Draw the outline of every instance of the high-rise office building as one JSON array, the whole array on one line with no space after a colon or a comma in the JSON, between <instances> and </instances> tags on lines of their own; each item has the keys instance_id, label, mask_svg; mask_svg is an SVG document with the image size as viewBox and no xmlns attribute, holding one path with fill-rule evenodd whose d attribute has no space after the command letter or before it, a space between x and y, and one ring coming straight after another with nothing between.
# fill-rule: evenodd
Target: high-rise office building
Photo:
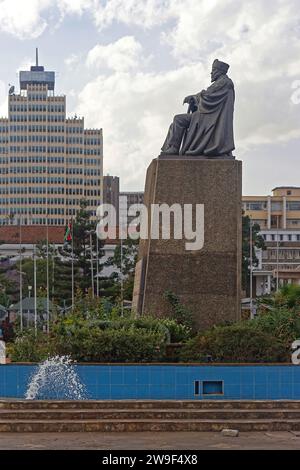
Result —
<instances>
[{"instance_id":1,"label":"high-rise office building","mask_svg":"<svg viewBox=\"0 0 300 470\"><path fill-rule=\"evenodd\" d=\"M55 95L55 72L45 71L43 66L39 66L37 54L36 65L31 67L30 71L21 71L19 75L20 81L20 92L16 95L14 87L10 87L8 101L8 118L0 118L0 224L45 225L65 225L69 219L75 216L81 200L85 199L88 204L87 208L95 220L97 206L102 202L103 146L102 129L84 129L84 118L66 118L66 96Z\"/></svg>"},{"instance_id":2,"label":"high-rise office building","mask_svg":"<svg viewBox=\"0 0 300 470\"><path fill-rule=\"evenodd\" d=\"M119 193L120 195L119 186L119 178L120 177L116 176L107 175L103 177L103 202L106 204L112 204L115 208L118 216L119 208Z\"/></svg>"}]
</instances>

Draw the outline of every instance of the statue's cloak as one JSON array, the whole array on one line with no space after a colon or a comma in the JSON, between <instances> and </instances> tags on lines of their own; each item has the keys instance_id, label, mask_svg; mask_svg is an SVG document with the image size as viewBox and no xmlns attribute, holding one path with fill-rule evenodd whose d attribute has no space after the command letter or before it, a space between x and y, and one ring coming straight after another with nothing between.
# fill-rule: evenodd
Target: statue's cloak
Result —
<instances>
[{"instance_id":1,"label":"statue's cloak","mask_svg":"<svg viewBox=\"0 0 300 470\"><path fill-rule=\"evenodd\" d=\"M219 156L229 154L234 150L233 122L234 104L235 95L233 82L227 75L223 75L207 89L194 96L197 103L197 110L192 114L191 121L182 145L181 154L186 155L196 155Z\"/></svg>"}]
</instances>

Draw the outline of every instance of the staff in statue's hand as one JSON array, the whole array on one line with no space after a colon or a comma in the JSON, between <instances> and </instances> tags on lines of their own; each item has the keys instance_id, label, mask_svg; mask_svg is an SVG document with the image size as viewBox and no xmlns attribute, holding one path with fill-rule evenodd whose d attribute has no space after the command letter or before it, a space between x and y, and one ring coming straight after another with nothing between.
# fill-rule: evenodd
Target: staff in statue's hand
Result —
<instances>
[{"instance_id":1,"label":"staff in statue's hand","mask_svg":"<svg viewBox=\"0 0 300 470\"><path fill-rule=\"evenodd\" d=\"M187 113L190 114L196 111L197 111L196 99L194 95L189 95L184 99L183 104L187 104L186 103L189 105L188 108Z\"/></svg>"}]
</instances>

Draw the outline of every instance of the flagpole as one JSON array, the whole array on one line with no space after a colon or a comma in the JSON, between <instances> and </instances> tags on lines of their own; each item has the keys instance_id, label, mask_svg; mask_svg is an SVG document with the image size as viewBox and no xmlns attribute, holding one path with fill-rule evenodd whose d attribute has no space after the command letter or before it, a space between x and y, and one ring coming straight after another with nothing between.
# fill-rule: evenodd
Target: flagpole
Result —
<instances>
[{"instance_id":1,"label":"flagpole","mask_svg":"<svg viewBox=\"0 0 300 470\"><path fill-rule=\"evenodd\" d=\"M91 230L89 234L90 236L90 247L91 265L91 279L92 293L92 297L93 299L95 295L94 290L94 280L93 263L93 255L92 238L92 232Z\"/></svg>"},{"instance_id":2,"label":"flagpole","mask_svg":"<svg viewBox=\"0 0 300 470\"><path fill-rule=\"evenodd\" d=\"M278 292L279 288L279 216L277 215L277 222L276 241L276 279L276 292Z\"/></svg>"},{"instance_id":3,"label":"flagpole","mask_svg":"<svg viewBox=\"0 0 300 470\"><path fill-rule=\"evenodd\" d=\"M50 314L49 310L50 306L49 297L49 240L48 221L48 210L47 213L47 218L46 237L46 253L47 259L46 270L47 296L47 306L46 304L47 312L47 317L46 315L47 321L47 334L49 334L50 330Z\"/></svg>"},{"instance_id":4,"label":"flagpole","mask_svg":"<svg viewBox=\"0 0 300 470\"><path fill-rule=\"evenodd\" d=\"M37 276L36 257L36 245L34 245L34 324L35 336L37 336Z\"/></svg>"},{"instance_id":5,"label":"flagpole","mask_svg":"<svg viewBox=\"0 0 300 470\"><path fill-rule=\"evenodd\" d=\"M250 225L249 223L250 233L249 237L250 239L250 318L253 319L253 273L253 241L252 224L252 220L250 217Z\"/></svg>"},{"instance_id":6,"label":"flagpole","mask_svg":"<svg viewBox=\"0 0 300 470\"><path fill-rule=\"evenodd\" d=\"M97 234L97 230L95 231L96 237L96 260L97 264L96 269L97 273L96 286L97 297L99 297L99 242Z\"/></svg>"},{"instance_id":7,"label":"flagpole","mask_svg":"<svg viewBox=\"0 0 300 470\"><path fill-rule=\"evenodd\" d=\"M124 314L124 291L123 272L123 234L121 234L120 247L120 264L121 282L121 315L123 318Z\"/></svg>"},{"instance_id":8,"label":"flagpole","mask_svg":"<svg viewBox=\"0 0 300 470\"><path fill-rule=\"evenodd\" d=\"M72 216L71 223L71 240L72 258L72 310L74 307L74 248L73 225L73 218Z\"/></svg>"},{"instance_id":9,"label":"flagpole","mask_svg":"<svg viewBox=\"0 0 300 470\"><path fill-rule=\"evenodd\" d=\"M21 311L20 320L20 329L22 333L23 331L23 301L22 296L23 298L23 292L22 265L22 225L21 227L22 221L22 217L20 214L20 221L19 240L19 245L20 265L20 284L19 289L20 287L20 313Z\"/></svg>"},{"instance_id":10,"label":"flagpole","mask_svg":"<svg viewBox=\"0 0 300 470\"><path fill-rule=\"evenodd\" d=\"M54 304L55 284L54 286L55 269L55 257L53 253L52 260L52 293L51 291L52 297L52 304Z\"/></svg>"}]
</instances>

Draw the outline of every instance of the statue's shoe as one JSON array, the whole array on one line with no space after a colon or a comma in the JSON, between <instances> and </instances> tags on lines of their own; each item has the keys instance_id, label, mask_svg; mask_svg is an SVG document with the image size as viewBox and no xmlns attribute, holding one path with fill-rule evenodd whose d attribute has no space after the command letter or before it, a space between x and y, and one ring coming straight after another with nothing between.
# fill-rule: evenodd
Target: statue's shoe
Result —
<instances>
[{"instance_id":1,"label":"statue's shoe","mask_svg":"<svg viewBox=\"0 0 300 470\"><path fill-rule=\"evenodd\" d=\"M162 150L161 153L161 155L177 155L179 154L179 150L176 148L172 146L173 147L170 147L166 150Z\"/></svg>"}]
</instances>

